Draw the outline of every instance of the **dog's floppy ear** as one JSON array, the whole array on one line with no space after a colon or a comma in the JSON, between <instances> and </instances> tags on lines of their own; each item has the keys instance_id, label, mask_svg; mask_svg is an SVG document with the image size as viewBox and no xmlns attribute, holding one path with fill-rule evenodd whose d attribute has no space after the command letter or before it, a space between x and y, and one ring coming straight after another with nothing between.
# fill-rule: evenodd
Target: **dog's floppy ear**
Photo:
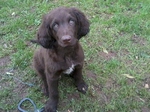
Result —
<instances>
[{"instance_id":1,"label":"dog's floppy ear","mask_svg":"<svg viewBox=\"0 0 150 112\"><path fill-rule=\"evenodd\" d=\"M51 21L48 21L48 18L46 14L44 17L43 15L43 19L41 24L37 33L37 43L44 47L45 48L52 48L54 46L55 40L52 36L52 33L50 29L50 23L49 22Z\"/></svg>"},{"instance_id":2,"label":"dog's floppy ear","mask_svg":"<svg viewBox=\"0 0 150 112\"><path fill-rule=\"evenodd\" d=\"M82 38L81 37L86 35L89 31L89 27L90 25L88 20L84 14L84 13L79 10L75 8L71 8L72 12L76 17L77 18L78 30L78 39Z\"/></svg>"}]
</instances>

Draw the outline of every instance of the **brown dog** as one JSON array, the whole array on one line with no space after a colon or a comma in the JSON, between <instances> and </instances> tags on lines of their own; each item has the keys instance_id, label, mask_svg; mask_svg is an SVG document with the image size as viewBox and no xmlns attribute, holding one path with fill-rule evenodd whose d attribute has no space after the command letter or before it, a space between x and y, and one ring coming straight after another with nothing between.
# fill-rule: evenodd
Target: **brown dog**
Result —
<instances>
[{"instance_id":1,"label":"brown dog","mask_svg":"<svg viewBox=\"0 0 150 112\"><path fill-rule=\"evenodd\" d=\"M78 90L82 93L86 93L86 92L88 88L87 84L84 82L82 74L82 70L84 58L84 54L81 46L79 42L79 40L81 37L86 35L89 31L89 23L87 19L83 13L77 9L73 8L66 8L62 7L54 10L50 12L43 17L43 20L37 34L37 40L33 41L41 45L42 47L35 52L34 59L34 67L37 73L42 79L44 83L45 91L49 98L49 99L46 104L45 109L46 112L56 112L57 108L58 98L58 80L60 76L62 73L71 74L75 81L75 85L76 85Z\"/></svg>"}]
</instances>

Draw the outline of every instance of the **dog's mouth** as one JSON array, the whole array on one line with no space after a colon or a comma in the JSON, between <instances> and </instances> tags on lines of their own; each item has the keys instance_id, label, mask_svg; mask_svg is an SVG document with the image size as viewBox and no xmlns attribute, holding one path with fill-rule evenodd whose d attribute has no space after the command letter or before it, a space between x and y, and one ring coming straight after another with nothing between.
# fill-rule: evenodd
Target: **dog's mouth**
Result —
<instances>
[{"instance_id":1,"label":"dog's mouth","mask_svg":"<svg viewBox=\"0 0 150 112\"><path fill-rule=\"evenodd\" d=\"M57 43L62 47L74 46L76 44L77 40L71 40L67 41L63 41Z\"/></svg>"}]
</instances>

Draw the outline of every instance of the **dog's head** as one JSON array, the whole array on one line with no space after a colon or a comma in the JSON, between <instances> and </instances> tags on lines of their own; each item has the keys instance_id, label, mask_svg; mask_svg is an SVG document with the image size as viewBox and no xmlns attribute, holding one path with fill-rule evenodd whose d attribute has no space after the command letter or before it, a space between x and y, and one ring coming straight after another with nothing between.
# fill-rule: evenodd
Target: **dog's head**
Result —
<instances>
[{"instance_id":1,"label":"dog's head","mask_svg":"<svg viewBox=\"0 0 150 112\"><path fill-rule=\"evenodd\" d=\"M86 35L89 31L89 23L87 19L83 13L77 9L75 8L66 8L62 7L54 10L45 15L43 18L42 24L41 24L37 33L37 42L45 48L51 48L55 46L53 45L58 45L62 47L72 46L76 44L77 42L81 37Z\"/></svg>"}]
</instances>

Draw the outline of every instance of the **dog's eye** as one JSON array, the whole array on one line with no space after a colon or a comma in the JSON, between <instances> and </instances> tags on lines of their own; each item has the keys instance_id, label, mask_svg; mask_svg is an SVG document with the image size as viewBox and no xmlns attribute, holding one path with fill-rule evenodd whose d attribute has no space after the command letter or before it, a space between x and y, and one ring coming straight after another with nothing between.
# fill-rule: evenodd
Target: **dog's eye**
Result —
<instances>
[{"instance_id":1,"label":"dog's eye","mask_svg":"<svg viewBox=\"0 0 150 112\"><path fill-rule=\"evenodd\" d=\"M56 23L53 24L53 29L56 31L58 29L59 25Z\"/></svg>"},{"instance_id":2,"label":"dog's eye","mask_svg":"<svg viewBox=\"0 0 150 112\"><path fill-rule=\"evenodd\" d=\"M70 26L71 25L75 25L75 21L71 19L69 21Z\"/></svg>"}]
</instances>

